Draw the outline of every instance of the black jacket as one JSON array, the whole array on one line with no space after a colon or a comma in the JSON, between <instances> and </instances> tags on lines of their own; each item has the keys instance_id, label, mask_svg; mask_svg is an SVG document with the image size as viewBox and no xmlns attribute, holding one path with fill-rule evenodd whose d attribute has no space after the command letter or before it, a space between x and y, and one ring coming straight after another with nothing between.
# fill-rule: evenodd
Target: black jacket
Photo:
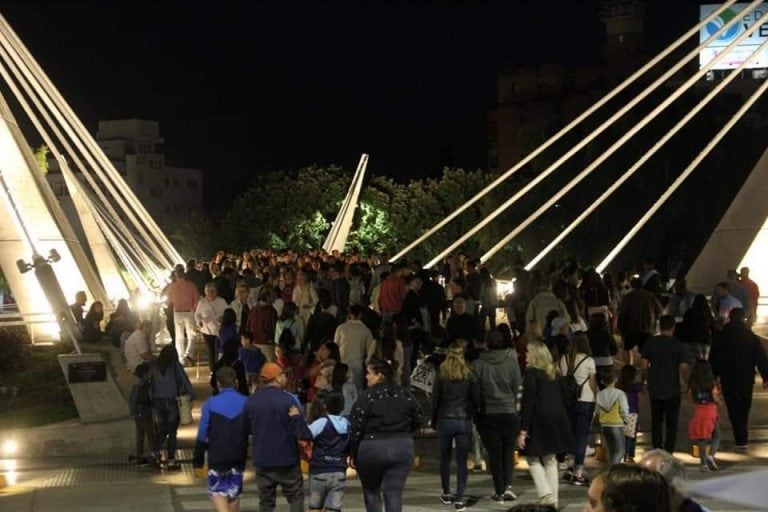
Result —
<instances>
[{"instance_id":1,"label":"black jacket","mask_svg":"<svg viewBox=\"0 0 768 512\"><path fill-rule=\"evenodd\" d=\"M746 327L744 323L736 321L731 321L723 327L714 340L710 355L710 361L715 379L719 377L723 388L737 389L752 388L755 378L755 368L757 368L763 380L768 382L768 360L759 337Z\"/></svg>"},{"instance_id":2,"label":"black jacket","mask_svg":"<svg viewBox=\"0 0 768 512\"><path fill-rule=\"evenodd\" d=\"M469 346L473 346L475 341L479 340L481 336L479 323L475 316L465 313L460 315L452 314L446 323L446 328L449 344L459 339L463 339L469 342Z\"/></svg>"},{"instance_id":3,"label":"black jacket","mask_svg":"<svg viewBox=\"0 0 768 512\"><path fill-rule=\"evenodd\" d=\"M437 425L437 421L441 418L448 419L472 419L478 411L481 415L483 413L477 409L483 404L481 393L481 388L478 384L475 374L471 373L468 379L454 381L439 377L435 381L433 387L431 420L434 429Z\"/></svg>"},{"instance_id":4,"label":"black jacket","mask_svg":"<svg viewBox=\"0 0 768 512\"><path fill-rule=\"evenodd\" d=\"M355 457L360 442L366 439L383 439L410 436L420 427L422 420L422 411L414 395L405 388L394 384L382 383L365 390L360 396L352 409L350 418L352 426L352 453Z\"/></svg>"},{"instance_id":5,"label":"black jacket","mask_svg":"<svg viewBox=\"0 0 768 512\"><path fill-rule=\"evenodd\" d=\"M607 330L597 331L589 330L587 334L589 341L591 353L592 357L605 357L617 355L618 349L615 339Z\"/></svg>"}]
</instances>

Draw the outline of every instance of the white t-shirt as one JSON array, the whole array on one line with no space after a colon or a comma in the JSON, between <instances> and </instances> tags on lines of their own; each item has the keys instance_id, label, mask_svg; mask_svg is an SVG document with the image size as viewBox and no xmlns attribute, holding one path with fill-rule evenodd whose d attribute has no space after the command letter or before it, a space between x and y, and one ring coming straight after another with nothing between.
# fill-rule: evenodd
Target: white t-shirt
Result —
<instances>
[{"instance_id":1,"label":"white t-shirt","mask_svg":"<svg viewBox=\"0 0 768 512\"><path fill-rule=\"evenodd\" d=\"M126 361L126 366L129 372L133 373L137 367L144 361L141 356L142 353L151 353L149 343L145 335L142 331L137 329L126 339L124 346L124 353Z\"/></svg>"},{"instance_id":2,"label":"white t-shirt","mask_svg":"<svg viewBox=\"0 0 768 512\"><path fill-rule=\"evenodd\" d=\"M590 386L588 381L590 376L596 374L596 367L594 359L584 354L577 354L575 360L573 367L575 369L574 376L577 384L582 385L579 401L590 402L595 402L595 394ZM567 356L564 356L560 359L559 368L562 375L568 375L568 365Z\"/></svg>"}]
</instances>

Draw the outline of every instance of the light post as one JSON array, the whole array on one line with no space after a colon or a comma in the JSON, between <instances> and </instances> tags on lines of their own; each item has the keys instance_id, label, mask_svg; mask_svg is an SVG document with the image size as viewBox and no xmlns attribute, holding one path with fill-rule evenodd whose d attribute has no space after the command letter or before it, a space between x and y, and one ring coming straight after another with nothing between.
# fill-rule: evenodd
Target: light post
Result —
<instances>
[{"instance_id":1,"label":"light post","mask_svg":"<svg viewBox=\"0 0 768 512\"><path fill-rule=\"evenodd\" d=\"M82 338L82 334L80 328L75 321L74 316L68 304L64 293L50 263L54 263L62 259L56 249L50 249L48 259L40 255L25 223L20 210L13 198L2 173L0 169L0 187L5 195L11 210L13 219L17 224L25 240L32 251L32 262L29 263L22 259L17 260L16 264L19 272L23 274L33 269L37 279L49 304L63 336L68 337L77 353L81 353L79 342Z\"/></svg>"}]
</instances>

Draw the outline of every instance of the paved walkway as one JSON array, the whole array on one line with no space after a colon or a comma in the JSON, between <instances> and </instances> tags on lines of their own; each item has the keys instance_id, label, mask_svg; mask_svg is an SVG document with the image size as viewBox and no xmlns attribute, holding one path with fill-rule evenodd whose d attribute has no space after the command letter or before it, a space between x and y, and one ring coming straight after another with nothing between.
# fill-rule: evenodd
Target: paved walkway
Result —
<instances>
[{"instance_id":1,"label":"paved walkway","mask_svg":"<svg viewBox=\"0 0 768 512\"><path fill-rule=\"evenodd\" d=\"M206 495L204 480L195 478L189 462L196 424L180 429L182 471L169 473L137 468L123 455L102 459L0 460L0 474L6 478L9 485L0 489L0 512L60 512L91 511L182 512L212 509ZM733 449L730 427L725 419L721 423L723 430L723 445L718 458L722 470L718 473L701 474L698 470L698 461L682 451L689 449L690 444L686 438L686 428L692 407L684 401L681 413L677 455L689 466L689 479L696 480L723 475L732 475L765 468L768 462L768 393L756 386L751 421L751 444L748 452L740 452ZM422 466L413 471L407 482L404 503L407 512L453 510L439 503L440 483L437 467L437 442L433 437L418 440L417 451L421 456ZM471 473L468 492L471 497L469 511L506 510L510 506L493 504L488 498L492 488L490 476L486 473ZM514 487L519 496L518 502L534 501L537 497L525 463L521 461L516 469ZM560 490L561 509L568 512L582 510L586 497L586 489L563 484ZM359 480L351 477L345 499L345 510L353 512L364 510ZM242 501L242 510L246 512L258 510L258 500L251 470L246 473L245 492ZM638 457L648 445L650 418L647 401L642 400ZM208 395L207 371L187 370L202 396ZM744 509L713 501L703 500L714 511L736 511ZM594 474L603 466L592 457L587 459L588 472ZM279 498L277 511L288 510L285 499ZM720 413L725 417L724 407Z\"/></svg>"}]
</instances>

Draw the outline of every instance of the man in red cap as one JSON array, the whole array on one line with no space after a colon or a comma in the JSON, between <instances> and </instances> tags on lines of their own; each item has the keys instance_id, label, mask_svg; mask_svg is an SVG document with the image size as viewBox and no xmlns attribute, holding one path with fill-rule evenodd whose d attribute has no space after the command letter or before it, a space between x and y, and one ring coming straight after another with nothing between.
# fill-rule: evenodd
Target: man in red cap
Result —
<instances>
[{"instance_id":1,"label":"man in red cap","mask_svg":"<svg viewBox=\"0 0 768 512\"><path fill-rule=\"evenodd\" d=\"M303 478L300 469L298 440L312 440L312 435L300 410L300 404L296 396L284 390L287 380L284 369L274 363L269 362L263 365L260 374L263 388L249 397L245 405L245 419L250 427L252 439L253 461L256 472L256 480L259 491L260 511L265 512L274 510L277 486L281 486L284 495L289 503L291 512L304 512Z\"/></svg>"}]
</instances>

